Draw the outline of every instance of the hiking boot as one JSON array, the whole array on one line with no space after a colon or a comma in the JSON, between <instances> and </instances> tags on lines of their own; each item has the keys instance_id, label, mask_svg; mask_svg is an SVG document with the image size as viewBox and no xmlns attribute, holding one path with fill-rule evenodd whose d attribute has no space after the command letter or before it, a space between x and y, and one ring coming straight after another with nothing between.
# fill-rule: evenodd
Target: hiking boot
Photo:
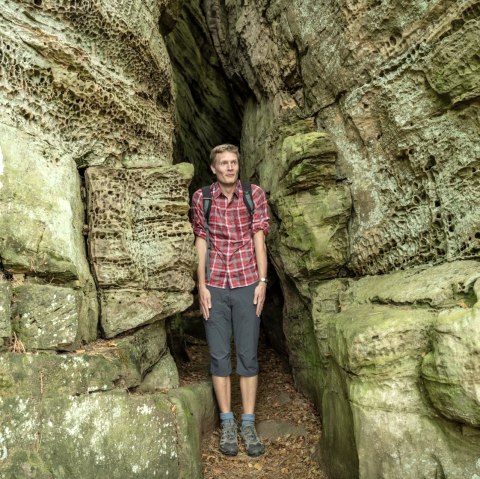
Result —
<instances>
[{"instance_id":1,"label":"hiking boot","mask_svg":"<svg viewBox=\"0 0 480 479\"><path fill-rule=\"evenodd\" d=\"M240 431L243 439L245 443L246 450L248 455L252 457L256 457L262 455L265 450L264 444L263 444L258 436L254 424L241 427Z\"/></svg>"},{"instance_id":2,"label":"hiking boot","mask_svg":"<svg viewBox=\"0 0 480 479\"><path fill-rule=\"evenodd\" d=\"M237 426L234 420L230 421L225 421L221 426L221 435L219 447L220 452L224 454L224 455L233 456L237 455L238 451L237 430Z\"/></svg>"}]
</instances>

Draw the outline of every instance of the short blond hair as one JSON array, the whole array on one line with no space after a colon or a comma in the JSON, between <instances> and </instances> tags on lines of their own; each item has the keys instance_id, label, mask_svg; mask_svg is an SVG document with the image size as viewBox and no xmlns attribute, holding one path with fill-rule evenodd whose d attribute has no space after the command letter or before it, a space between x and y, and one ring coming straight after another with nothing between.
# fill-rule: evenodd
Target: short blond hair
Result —
<instances>
[{"instance_id":1,"label":"short blond hair","mask_svg":"<svg viewBox=\"0 0 480 479\"><path fill-rule=\"evenodd\" d=\"M239 160L240 162L240 155L239 148L236 146L232 144L222 144L216 146L211 150L210 157L210 161L211 165L214 165L216 158L217 154L218 154L226 152L230 152L236 154L238 162Z\"/></svg>"}]
</instances>

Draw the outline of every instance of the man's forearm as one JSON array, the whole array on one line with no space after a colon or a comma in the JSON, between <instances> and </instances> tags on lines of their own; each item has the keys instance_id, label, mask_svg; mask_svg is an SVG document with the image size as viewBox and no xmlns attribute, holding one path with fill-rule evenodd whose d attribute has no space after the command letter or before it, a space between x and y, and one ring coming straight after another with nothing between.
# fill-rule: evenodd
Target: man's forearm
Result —
<instances>
[{"instance_id":1,"label":"man's forearm","mask_svg":"<svg viewBox=\"0 0 480 479\"><path fill-rule=\"evenodd\" d=\"M265 241L265 236L263 231L258 231L254 236L254 244L258 273L261 278L267 276L267 251Z\"/></svg>"},{"instance_id":2,"label":"man's forearm","mask_svg":"<svg viewBox=\"0 0 480 479\"><path fill-rule=\"evenodd\" d=\"M206 279L205 275L206 267L207 243L203 238L197 236L195 240L195 246L197 251L198 257L198 263L197 274L198 286L206 286Z\"/></svg>"}]
</instances>

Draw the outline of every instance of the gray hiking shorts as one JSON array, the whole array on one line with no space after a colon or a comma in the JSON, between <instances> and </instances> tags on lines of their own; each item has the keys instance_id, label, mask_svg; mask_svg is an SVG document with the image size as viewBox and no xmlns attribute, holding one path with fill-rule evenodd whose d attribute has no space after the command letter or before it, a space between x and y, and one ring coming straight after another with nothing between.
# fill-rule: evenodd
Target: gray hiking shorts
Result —
<instances>
[{"instance_id":1,"label":"gray hiking shorts","mask_svg":"<svg viewBox=\"0 0 480 479\"><path fill-rule=\"evenodd\" d=\"M211 294L212 305L208 320L204 320L205 330L211 358L210 371L212 375L225 377L231 374L231 343L232 331L234 337L237 359L237 373L241 376L251 377L259 373L257 353L259 336L260 319L256 314L256 307L253 303L254 293L257 283L252 285L231 289L227 285L226 289L207 286Z\"/></svg>"}]
</instances>

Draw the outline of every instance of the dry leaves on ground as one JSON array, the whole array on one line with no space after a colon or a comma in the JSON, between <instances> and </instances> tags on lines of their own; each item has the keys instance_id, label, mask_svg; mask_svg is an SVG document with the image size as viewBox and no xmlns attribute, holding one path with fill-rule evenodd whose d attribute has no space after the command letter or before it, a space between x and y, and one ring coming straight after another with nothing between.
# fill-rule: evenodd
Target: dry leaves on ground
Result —
<instances>
[{"instance_id":1,"label":"dry leaves on ground","mask_svg":"<svg viewBox=\"0 0 480 479\"><path fill-rule=\"evenodd\" d=\"M219 430L214 431L210 436L203 438L203 449L202 453L205 479L239 479L248 478L271 479L286 478L317 479L327 479L317 462L321 425L317 414L311 402L295 390L287 362L273 350L262 344L259 350L259 357L261 368L256 413L257 424L263 421L276 420L287 421L293 425L300 425L306 433L297 437L289 435L264 441L266 446L266 454L258 458L249 458L241 445L239 454L234 457L227 457L218 452ZM182 384L190 384L208 379L208 351L205 342L195 340L188 347L188 353L191 361L179 366ZM232 375L232 408L237 418L241 413L241 402L237 375Z\"/></svg>"}]
</instances>

